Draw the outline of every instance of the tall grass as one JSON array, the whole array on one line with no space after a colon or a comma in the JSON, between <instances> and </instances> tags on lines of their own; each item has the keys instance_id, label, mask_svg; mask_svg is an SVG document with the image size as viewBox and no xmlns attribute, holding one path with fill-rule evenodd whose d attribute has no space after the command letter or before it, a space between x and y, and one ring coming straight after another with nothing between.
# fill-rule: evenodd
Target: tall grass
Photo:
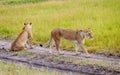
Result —
<instances>
[{"instance_id":1,"label":"tall grass","mask_svg":"<svg viewBox=\"0 0 120 75\"><path fill-rule=\"evenodd\" d=\"M83 29L90 28L93 30L94 40L92 41L86 40L85 46L86 46L90 53L101 53L120 56L120 33L119 35L120 29L120 0L75 0L50 0L48 1L36 3L32 3L9 5L10 4L5 5L1 4L0 7L0 37L3 38L14 39L16 36L21 30L24 22L28 22L28 21L33 23L33 26L34 42L39 43L45 44L49 39L50 35L50 31L54 29L55 28L77 29ZM66 41L62 41L61 48L63 48L69 50L74 50L74 45L71 43Z\"/></svg>"},{"instance_id":2,"label":"tall grass","mask_svg":"<svg viewBox=\"0 0 120 75\"><path fill-rule=\"evenodd\" d=\"M46 1L48 0L1 0L0 4L7 5L7 4L11 5L22 4L29 3L33 3Z\"/></svg>"}]
</instances>

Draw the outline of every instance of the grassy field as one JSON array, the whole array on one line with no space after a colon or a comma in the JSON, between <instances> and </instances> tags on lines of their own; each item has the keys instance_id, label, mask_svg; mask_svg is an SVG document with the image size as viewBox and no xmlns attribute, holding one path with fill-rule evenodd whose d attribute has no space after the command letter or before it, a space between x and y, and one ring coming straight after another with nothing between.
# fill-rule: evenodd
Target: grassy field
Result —
<instances>
[{"instance_id":1,"label":"grassy field","mask_svg":"<svg viewBox=\"0 0 120 75\"><path fill-rule=\"evenodd\" d=\"M28 3L33 3L45 1L49 1L47 0L0 0L0 4L7 5L7 4L12 5L21 4L25 3L23 4Z\"/></svg>"},{"instance_id":2,"label":"grassy field","mask_svg":"<svg viewBox=\"0 0 120 75\"><path fill-rule=\"evenodd\" d=\"M21 30L24 22L31 22L33 23L33 27L34 41L35 43L40 44L40 43L45 44L48 42L51 30L52 30L55 28L77 29L83 29L90 28L93 30L94 40L92 41L90 41L86 39L86 41L85 45L89 52L92 53L100 53L108 55L111 55L120 56L120 33L119 35L120 29L120 0L48 0L37 2L39 0L28 1L28 4L25 0L18 2L15 0L11 2L6 0L4 3L4 1L0 1L0 38L10 39L14 39L18 34ZM66 41L64 41L66 40L62 41L61 48L69 50L74 50L74 44Z\"/></svg>"},{"instance_id":3,"label":"grassy field","mask_svg":"<svg viewBox=\"0 0 120 75\"><path fill-rule=\"evenodd\" d=\"M57 73L53 73L42 71L40 71L32 69L26 68L28 67L19 66L11 64L0 62L0 75L61 75Z\"/></svg>"}]
</instances>

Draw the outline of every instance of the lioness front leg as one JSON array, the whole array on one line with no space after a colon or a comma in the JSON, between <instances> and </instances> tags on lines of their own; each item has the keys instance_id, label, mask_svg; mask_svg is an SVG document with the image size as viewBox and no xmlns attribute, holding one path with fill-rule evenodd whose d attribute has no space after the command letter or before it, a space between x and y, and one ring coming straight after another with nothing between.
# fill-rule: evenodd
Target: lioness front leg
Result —
<instances>
[{"instance_id":1,"label":"lioness front leg","mask_svg":"<svg viewBox=\"0 0 120 75\"><path fill-rule=\"evenodd\" d=\"M33 37L32 32L28 32L28 37L30 45L30 48L33 49L34 48L33 43Z\"/></svg>"},{"instance_id":2,"label":"lioness front leg","mask_svg":"<svg viewBox=\"0 0 120 75\"><path fill-rule=\"evenodd\" d=\"M83 44L79 44L80 48L88 55L89 55L88 51L84 48Z\"/></svg>"},{"instance_id":3,"label":"lioness front leg","mask_svg":"<svg viewBox=\"0 0 120 75\"><path fill-rule=\"evenodd\" d=\"M29 37L29 42L31 50L32 49L34 48L33 44L32 37Z\"/></svg>"},{"instance_id":4,"label":"lioness front leg","mask_svg":"<svg viewBox=\"0 0 120 75\"><path fill-rule=\"evenodd\" d=\"M24 46L26 49L27 49L29 45L29 41L27 41Z\"/></svg>"}]
</instances>

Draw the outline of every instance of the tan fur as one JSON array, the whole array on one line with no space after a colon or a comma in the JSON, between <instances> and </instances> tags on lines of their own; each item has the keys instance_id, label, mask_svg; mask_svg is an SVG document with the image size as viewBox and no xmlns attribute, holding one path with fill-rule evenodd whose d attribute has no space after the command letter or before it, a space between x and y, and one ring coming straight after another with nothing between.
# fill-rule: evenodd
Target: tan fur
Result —
<instances>
[{"instance_id":1,"label":"tan fur","mask_svg":"<svg viewBox=\"0 0 120 75\"><path fill-rule=\"evenodd\" d=\"M87 50L83 47L84 41L85 38L88 37L90 39L94 38L92 37L92 33L90 29L82 30L76 30L62 29L54 29L51 33L51 37L49 45L50 45L51 48L52 39L52 37L55 43L56 48L59 52L60 42L61 38L63 38L70 41L74 42L76 45L76 54L78 51L78 46L87 54L89 54Z\"/></svg>"},{"instance_id":2,"label":"tan fur","mask_svg":"<svg viewBox=\"0 0 120 75\"><path fill-rule=\"evenodd\" d=\"M18 36L13 43L12 42L11 49L9 50L14 51L24 50L25 49L25 45L27 42L28 40L30 44L31 49L32 47L33 49L32 40L33 39L32 32L32 27L31 23L24 23L25 26L24 26L22 31Z\"/></svg>"}]
</instances>

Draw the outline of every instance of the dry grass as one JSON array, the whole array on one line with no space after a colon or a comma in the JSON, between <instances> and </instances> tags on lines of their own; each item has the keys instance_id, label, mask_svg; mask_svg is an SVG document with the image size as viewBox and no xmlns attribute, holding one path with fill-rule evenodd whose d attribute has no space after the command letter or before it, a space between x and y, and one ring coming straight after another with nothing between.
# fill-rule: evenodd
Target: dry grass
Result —
<instances>
[{"instance_id":1,"label":"dry grass","mask_svg":"<svg viewBox=\"0 0 120 75\"><path fill-rule=\"evenodd\" d=\"M29 21L33 23L33 27L34 41L35 43L40 44L40 43L44 44L49 40L50 32L52 29L57 28L79 29L87 28L91 28L93 31L94 39L92 42L88 40L87 39L85 44L90 53L103 53L107 55L113 55L120 56L120 34L119 36L120 28L120 0L75 0L58 0L50 0L48 1L36 3L16 4L12 5L7 4L3 5L1 2L0 9L0 36L1 38L14 39L18 34L21 30L23 26L23 23ZM66 49L69 50L74 49L74 45L71 43L64 41L62 41L62 43L61 47Z\"/></svg>"},{"instance_id":2,"label":"dry grass","mask_svg":"<svg viewBox=\"0 0 120 75\"><path fill-rule=\"evenodd\" d=\"M33 69L27 68L29 67L15 65L6 63L0 62L0 68L1 66L0 71L0 75L61 75L56 72L57 73L53 73L48 71L41 71Z\"/></svg>"}]
</instances>

